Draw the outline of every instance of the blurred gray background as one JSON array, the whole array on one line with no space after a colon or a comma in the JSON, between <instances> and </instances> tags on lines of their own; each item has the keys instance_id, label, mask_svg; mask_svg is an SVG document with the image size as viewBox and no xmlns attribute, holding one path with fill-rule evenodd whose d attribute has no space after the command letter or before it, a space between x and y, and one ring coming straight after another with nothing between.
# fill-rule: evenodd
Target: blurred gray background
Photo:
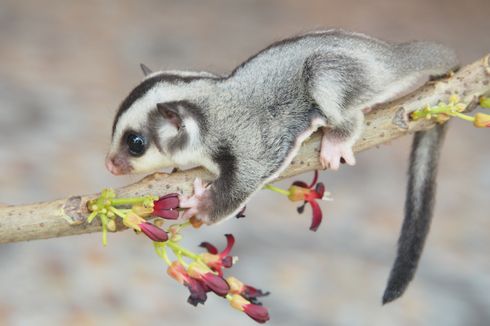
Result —
<instances>
[{"instance_id":1,"label":"blurred gray background","mask_svg":"<svg viewBox=\"0 0 490 326\"><path fill-rule=\"evenodd\" d=\"M455 48L466 64L490 51L489 0L335 1L78 1L32 1L0 0L0 202L15 203L49 200L74 194L96 192L107 186L115 187L139 180L138 176L116 178L107 172L103 164L114 112L125 95L142 77L138 65L141 61L155 69L198 69L225 73L257 51L276 40L315 28L340 27L391 40L405 41L415 39L437 40ZM453 121L443 153L435 220L416 279L403 298L382 308L380 300L394 256L401 220L410 138L358 155L358 166L342 168L338 173L324 172L321 176L336 201L322 204L325 220L316 234L309 231L310 211L297 216L294 204L273 193L261 192L249 204L246 219L229 221L213 227L187 232L186 243L191 249L205 239L223 247L225 233L233 232L238 240L235 252L242 259L229 273L273 293L263 301L270 309L271 325L488 325L490 321L490 219L488 206L490 183L490 133L459 121ZM159 260L146 239L127 232L109 235L109 246L102 248L99 234L4 245L0 246L0 325L156 325L253 325L249 318L229 307L226 301L212 296L204 307L194 308L186 303L187 290L166 276L163 262ZM309 182L311 173L301 177Z\"/></svg>"}]
</instances>

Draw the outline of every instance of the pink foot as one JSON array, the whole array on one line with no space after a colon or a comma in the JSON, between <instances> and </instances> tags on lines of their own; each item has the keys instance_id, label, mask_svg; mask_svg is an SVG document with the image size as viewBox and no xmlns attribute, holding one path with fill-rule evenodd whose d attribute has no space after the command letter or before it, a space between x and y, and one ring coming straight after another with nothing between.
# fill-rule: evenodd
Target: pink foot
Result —
<instances>
[{"instance_id":1,"label":"pink foot","mask_svg":"<svg viewBox=\"0 0 490 326\"><path fill-rule=\"evenodd\" d=\"M199 219L208 224L209 218L209 214L212 207L212 203L209 190L199 177L194 180L194 194L191 196L180 196L180 207L187 208L184 212L182 216L183 219L188 219L194 216Z\"/></svg>"},{"instance_id":2,"label":"pink foot","mask_svg":"<svg viewBox=\"0 0 490 326\"><path fill-rule=\"evenodd\" d=\"M355 165L356 161L351 146L345 142L333 141L329 140L326 136L323 136L321 144L320 159L323 169L329 168L333 170L338 170L340 166L341 161L342 157L348 165Z\"/></svg>"}]
</instances>

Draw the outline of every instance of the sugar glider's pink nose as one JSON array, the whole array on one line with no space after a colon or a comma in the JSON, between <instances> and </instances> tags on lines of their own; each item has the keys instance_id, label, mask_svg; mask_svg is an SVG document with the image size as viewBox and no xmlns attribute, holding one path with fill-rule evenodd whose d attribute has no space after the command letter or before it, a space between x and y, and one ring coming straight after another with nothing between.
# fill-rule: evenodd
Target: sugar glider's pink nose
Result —
<instances>
[{"instance_id":1,"label":"sugar glider's pink nose","mask_svg":"<svg viewBox=\"0 0 490 326\"><path fill-rule=\"evenodd\" d=\"M114 175L122 175L123 173L121 167L116 164L115 165L114 159L108 156L107 155L105 162L106 168Z\"/></svg>"}]
</instances>

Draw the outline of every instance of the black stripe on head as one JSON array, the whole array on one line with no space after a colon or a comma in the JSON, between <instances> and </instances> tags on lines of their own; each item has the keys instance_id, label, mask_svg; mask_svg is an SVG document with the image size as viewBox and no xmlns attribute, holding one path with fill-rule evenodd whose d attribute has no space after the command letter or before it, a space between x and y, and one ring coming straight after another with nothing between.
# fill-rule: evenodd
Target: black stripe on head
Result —
<instances>
[{"instance_id":1,"label":"black stripe on head","mask_svg":"<svg viewBox=\"0 0 490 326\"><path fill-rule=\"evenodd\" d=\"M124 100L121 104L115 116L112 129L112 135L114 135L115 130L117 123L120 118L133 104L135 102L142 97L151 89L157 84L161 82L165 82L170 84L185 83L189 83L196 80L205 79L213 79L212 77L206 76L182 76L171 74L160 74L146 79L133 89L130 93Z\"/></svg>"}]
</instances>

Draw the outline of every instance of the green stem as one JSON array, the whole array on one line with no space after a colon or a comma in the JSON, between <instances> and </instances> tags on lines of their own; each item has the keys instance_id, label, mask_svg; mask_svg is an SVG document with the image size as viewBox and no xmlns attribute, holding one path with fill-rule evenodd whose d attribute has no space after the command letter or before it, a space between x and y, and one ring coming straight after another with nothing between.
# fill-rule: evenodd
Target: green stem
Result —
<instances>
[{"instance_id":1,"label":"green stem","mask_svg":"<svg viewBox=\"0 0 490 326\"><path fill-rule=\"evenodd\" d=\"M162 250L162 257L167 264L168 265L170 266L172 263L168 257L168 255L165 247L163 247Z\"/></svg>"},{"instance_id":2,"label":"green stem","mask_svg":"<svg viewBox=\"0 0 490 326\"><path fill-rule=\"evenodd\" d=\"M188 264L184 261L182 257L182 253L180 251L178 252L174 252L175 256L176 256L179 263L187 269L188 268Z\"/></svg>"},{"instance_id":3,"label":"green stem","mask_svg":"<svg viewBox=\"0 0 490 326\"><path fill-rule=\"evenodd\" d=\"M95 217L96 217L98 213L97 211L94 211L88 216L87 221L89 223L91 223Z\"/></svg>"},{"instance_id":4,"label":"green stem","mask_svg":"<svg viewBox=\"0 0 490 326\"><path fill-rule=\"evenodd\" d=\"M123 205L130 205L142 203L150 198L148 197L136 197L132 198L115 198L110 200L112 206Z\"/></svg>"},{"instance_id":5,"label":"green stem","mask_svg":"<svg viewBox=\"0 0 490 326\"><path fill-rule=\"evenodd\" d=\"M453 112L449 113L449 114L462 119L468 121L472 122L476 119L475 118L468 115L463 114L458 112Z\"/></svg>"},{"instance_id":6,"label":"green stem","mask_svg":"<svg viewBox=\"0 0 490 326\"><path fill-rule=\"evenodd\" d=\"M268 184L263 187L265 189L270 190L283 195L288 196L290 195L290 192L286 190L276 187L272 185Z\"/></svg>"},{"instance_id":7,"label":"green stem","mask_svg":"<svg viewBox=\"0 0 490 326\"><path fill-rule=\"evenodd\" d=\"M107 217L105 214L101 214L100 217L100 218L102 225L102 240L103 246L106 246L107 244L107 225L106 227L107 221Z\"/></svg>"},{"instance_id":8,"label":"green stem","mask_svg":"<svg viewBox=\"0 0 490 326\"><path fill-rule=\"evenodd\" d=\"M111 211L118 216L123 219L127 218L126 217L126 215L120 210L116 208L111 206L109 209Z\"/></svg>"},{"instance_id":9,"label":"green stem","mask_svg":"<svg viewBox=\"0 0 490 326\"><path fill-rule=\"evenodd\" d=\"M170 266L172 263L168 257L165 244L154 242L154 244L155 250L158 256L162 258L165 262L166 264Z\"/></svg>"},{"instance_id":10,"label":"green stem","mask_svg":"<svg viewBox=\"0 0 490 326\"><path fill-rule=\"evenodd\" d=\"M190 258L194 260L198 260L200 259L199 255L195 254L188 250L182 247L178 244L170 240L166 242L168 247L170 247L177 257L179 252L181 254L182 254L185 256Z\"/></svg>"},{"instance_id":11,"label":"green stem","mask_svg":"<svg viewBox=\"0 0 490 326\"><path fill-rule=\"evenodd\" d=\"M174 226L178 227L177 228L176 233L180 233L180 232L182 229L191 225L190 221L187 221L185 222Z\"/></svg>"}]
</instances>

